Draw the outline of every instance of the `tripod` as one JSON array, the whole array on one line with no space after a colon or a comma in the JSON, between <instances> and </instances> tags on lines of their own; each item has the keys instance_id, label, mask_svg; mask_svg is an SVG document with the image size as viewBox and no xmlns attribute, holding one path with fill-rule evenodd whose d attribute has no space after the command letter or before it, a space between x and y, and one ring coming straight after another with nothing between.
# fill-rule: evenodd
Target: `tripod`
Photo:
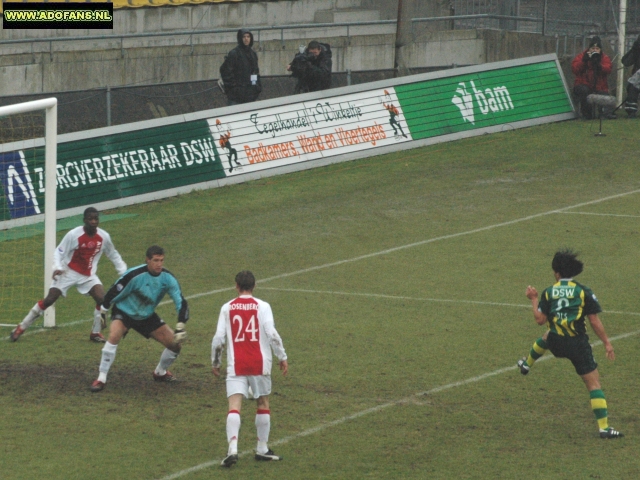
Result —
<instances>
[{"instance_id":1,"label":"tripod","mask_svg":"<svg viewBox=\"0 0 640 480\"><path fill-rule=\"evenodd\" d=\"M601 107L597 106L597 108L599 115L599 130L598 132L594 134L594 136L598 137L602 137L607 135L603 133L602 132L602 124L603 110L605 110Z\"/></svg>"},{"instance_id":2,"label":"tripod","mask_svg":"<svg viewBox=\"0 0 640 480\"><path fill-rule=\"evenodd\" d=\"M593 135L600 138L607 135L602 132L602 120L605 108L603 105L594 104L593 107L598 112L599 122L599 131ZM617 110L626 102L626 99L616 107L608 115L614 115Z\"/></svg>"}]
</instances>

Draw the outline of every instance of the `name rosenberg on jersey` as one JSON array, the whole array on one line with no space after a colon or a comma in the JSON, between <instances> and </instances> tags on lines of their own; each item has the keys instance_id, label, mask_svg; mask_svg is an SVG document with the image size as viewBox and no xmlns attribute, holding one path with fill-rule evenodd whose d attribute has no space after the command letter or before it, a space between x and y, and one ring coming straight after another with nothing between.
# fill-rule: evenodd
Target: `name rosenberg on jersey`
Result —
<instances>
[{"instance_id":1,"label":"name rosenberg on jersey","mask_svg":"<svg viewBox=\"0 0 640 480\"><path fill-rule=\"evenodd\" d=\"M230 304L230 310L253 310L257 311L258 309L258 305L254 303L245 304L243 303L233 303L235 304Z\"/></svg>"}]
</instances>

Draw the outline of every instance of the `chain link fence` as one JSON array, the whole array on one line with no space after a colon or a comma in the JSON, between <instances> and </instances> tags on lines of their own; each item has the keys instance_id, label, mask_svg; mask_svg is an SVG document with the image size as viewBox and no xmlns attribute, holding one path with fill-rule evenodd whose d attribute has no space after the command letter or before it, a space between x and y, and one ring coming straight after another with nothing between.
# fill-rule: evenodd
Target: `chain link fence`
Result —
<instances>
[{"instance_id":1,"label":"chain link fence","mask_svg":"<svg viewBox=\"0 0 640 480\"><path fill-rule=\"evenodd\" d=\"M586 38L595 34L604 37L613 37L618 35L619 9L619 0L451 0L452 15L464 17L454 22L454 29L478 28L510 30L525 32L540 33L546 35L570 38L573 44L578 37ZM628 48L640 33L640 0L627 0L626 38Z\"/></svg>"}]
</instances>

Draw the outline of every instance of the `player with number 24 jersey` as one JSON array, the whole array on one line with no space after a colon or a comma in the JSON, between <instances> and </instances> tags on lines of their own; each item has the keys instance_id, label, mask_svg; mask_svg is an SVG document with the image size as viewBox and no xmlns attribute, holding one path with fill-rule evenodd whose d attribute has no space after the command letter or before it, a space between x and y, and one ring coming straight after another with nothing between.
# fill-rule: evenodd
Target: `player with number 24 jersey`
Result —
<instances>
[{"instance_id":1,"label":"player with number 24 jersey","mask_svg":"<svg viewBox=\"0 0 640 480\"><path fill-rule=\"evenodd\" d=\"M242 295L224 304L220 313L216 333L212 342L212 351L220 355L223 345L228 342L227 363L227 375L244 376L271 375L272 359L271 347L278 360L287 359L281 338L275 328L272 310L268 303L250 295Z\"/></svg>"}]
</instances>

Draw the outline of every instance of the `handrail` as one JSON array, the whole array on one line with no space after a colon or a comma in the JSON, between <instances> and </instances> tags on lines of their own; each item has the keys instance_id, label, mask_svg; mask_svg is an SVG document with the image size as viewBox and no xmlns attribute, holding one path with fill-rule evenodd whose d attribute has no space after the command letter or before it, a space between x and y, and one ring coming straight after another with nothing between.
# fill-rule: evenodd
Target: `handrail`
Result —
<instances>
[{"instance_id":1,"label":"handrail","mask_svg":"<svg viewBox=\"0 0 640 480\"><path fill-rule=\"evenodd\" d=\"M71 37L53 37L0 40L0 45L23 43L45 43L93 40L123 40L133 38L168 37L175 36L188 36L223 33L232 33L237 32L239 28L219 28L215 29L192 30L168 32L158 32L110 35L95 35ZM396 25L398 20L384 20L357 22L347 22L300 24L249 27L252 32L256 32L280 30L282 42L284 30L341 27L347 27L347 36L349 37L349 29L353 27L377 25ZM412 24L426 22L453 21L472 19L489 19L523 21L539 23L544 23L544 18L486 14L474 14L470 15L462 15L415 18L410 19ZM600 27L599 23L561 20L560 23L571 25L593 26Z\"/></svg>"},{"instance_id":2,"label":"handrail","mask_svg":"<svg viewBox=\"0 0 640 480\"><path fill-rule=\"evenodd\" d=\"M525 21L539 23L543 23L545 19L536 17L531 17L513 16L493 14L471 14L469 15L458 15L442 17L435 17L413 18L410 20L417 23L422 22L449 21L453 20L476 19L495 19L506 20ZM561 20L551 19L551 21L555 21L569 25L594 26L601 26L599 23L568 20ZM550 18L547 18L546 22L550 22Z\"/></svg>"},{"instance_id":3,"label":"handrail","mask_svg":"<svg viewBox=\"0 0 640 480\"><path fill-rule=\"evenodd\" d=\"M22 39L0 40L0 45L5 44L14 44L14 43L71 41L123 39L134 38L160 37L210 34L221 33L233 33L237 32L239 28L221 28L217 29L193 30L168 32L158 32L127 34L113 35L97 35L70 37L51 37ZM250 31L255 32L274 30L286 30L337 27L352 27L376 25L396 24L396 20L379 20L377 21L325 23L298 24L275 26L266 26L248 27Z\"/></svg>"}]
</instances>

